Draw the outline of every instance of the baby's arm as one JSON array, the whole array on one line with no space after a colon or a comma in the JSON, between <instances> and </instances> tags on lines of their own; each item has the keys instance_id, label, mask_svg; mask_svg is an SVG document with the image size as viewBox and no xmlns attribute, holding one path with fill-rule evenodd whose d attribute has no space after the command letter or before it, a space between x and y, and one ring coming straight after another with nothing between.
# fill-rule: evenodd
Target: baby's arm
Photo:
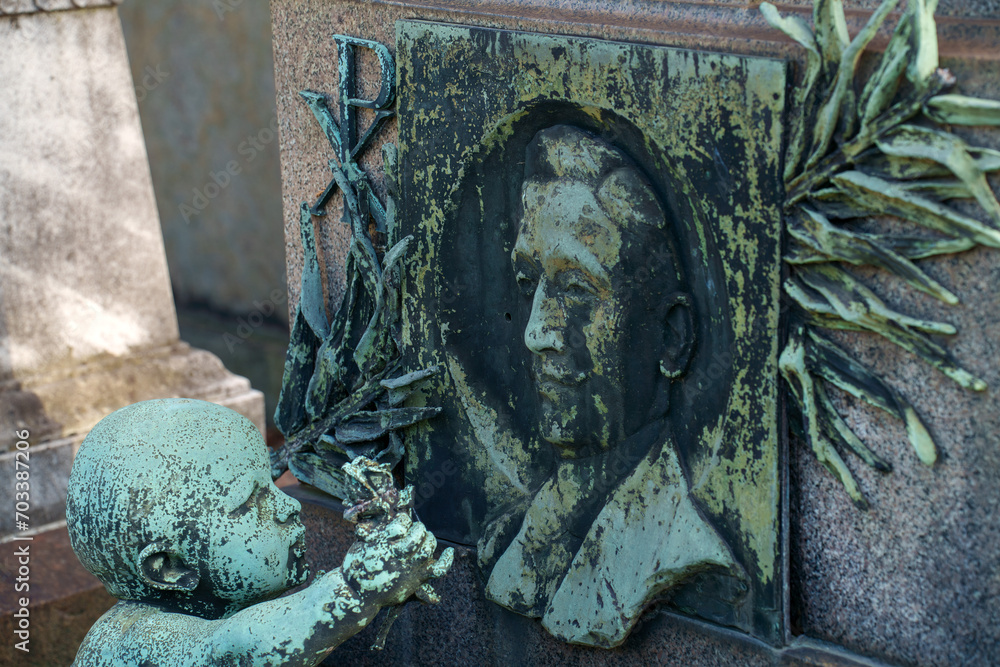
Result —
<instances>
[{"instance_id":1,"label":"baby's arm","mask_svg":"<svg viewBox=\"0 0 1000 667\"><path fill-rule=\"evenodd\" d=\"M74 667L115 667L131 665L154 664L164 667L189 667L250 665L254 667L314 666L337 645L354 634L372 620L379 610L378 605L366 600L346 582L339 568L319 578L307 588L293 595L253 605L226 619L210 620L187 614L167 611L155 605L134 601L119 602L90 629L76 657Z\"/></svg>"},{"instance_id":2,"label":"baby's arm","mask_svg":"<svg viewBox=\"0 0 1000 667\"><path fill-rule=\"evenodd\" d=\"M307 588L292 595L254 605L220 621L213 638L215 664L241 664L242 659L257 667L274 665L309 666L317 664L338 645L358 632L370 622L382 607L403 602L430 576L436 541L420 522L414 523L403 513L381 529L370 533L351 547L341 567L318 578Z\"/></svg>"},{"instance_id":3,"label":"baby's arm","mask_svg":"<svg viewBox=\"0 0 1000 667\"><path fill-rule=\"evenodd\" d=\"M307 588L289 596L258 603L222 620L208 620L186 614L166 611L155 605L134 601L118 603L93 626L76 657L75 667L103 667L148 664L150 660L161 667L194 667L236 665L259 667L298 666L313 667L337 646L369 624L383 606L405 602L429 577L442 574L445 567L435 567L432 560L437 540L422 525L402 513L386 525L358 531L360 538L349 550L341 567L318 578Z\"/></svg>"}]
</instances>

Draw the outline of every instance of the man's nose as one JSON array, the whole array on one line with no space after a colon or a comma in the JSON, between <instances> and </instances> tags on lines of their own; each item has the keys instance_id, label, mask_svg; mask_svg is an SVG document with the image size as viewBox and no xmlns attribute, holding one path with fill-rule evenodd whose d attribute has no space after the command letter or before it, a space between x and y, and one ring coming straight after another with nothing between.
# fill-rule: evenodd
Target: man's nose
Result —
<instances>
[{"instance_id":1,"label":"man's nose","mask_svg":"<svg viewBox=\"0 0 1000 667\"><path fill-rule=\"evenodd\" d=\"M563 332L566 326L565 315L556 298L551 293L553 288L543 276L534 293L531 312L524 333L524 341L527 348L532 352L539 355L548 352L562 352L564 348Z\"/></svg>"}]
</instances>

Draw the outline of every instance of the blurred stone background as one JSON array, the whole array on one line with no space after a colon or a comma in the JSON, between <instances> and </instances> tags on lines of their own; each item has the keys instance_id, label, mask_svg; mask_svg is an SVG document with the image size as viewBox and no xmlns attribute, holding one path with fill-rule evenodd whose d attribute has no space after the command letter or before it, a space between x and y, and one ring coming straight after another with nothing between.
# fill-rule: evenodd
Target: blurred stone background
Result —
<instances>
[{"instance_id":1,"label":"blurred stone background","mask_svg":"<svg viewBox=\"0 0 1000 667\"><path fill-rule=\"evenodd\" d=\"M271 425L288 339L288 317L271 30L268 3L239 1L163 0L156 2L126 2L119 6L150 164L182 340L218 355L228 369L251 380L252 386L265 392L267 420Z\"/></svg>"},{"instance_id":2,"label":"blurred stone background","mask_svg":"<svg viewBox=\"0 0 1000 667\"><path fill-rule=\"evenodd\" d=\"M57 667L70 664L87 629L114 601L73 556L63 518L67 478L79 442L101 417L131 402L164 396L191 396L231 406L262 427L277 398L287 340L287 305L269 6L242 1L126 3L118 10L119 0L43 2L0 2L0 475L14 479L14 439L31 440L30 522L8 514L0 522L0 632L14 638L15 610L31 608L31 653L20 654L9 641L0 651L0 667L12 664ZM30 606L12 594L23 563L14 551L31 544ZM0 487L0 506L14 506L14 484ZM267 394L266 406L246 378Z\"/></svg>"}]
</instances>

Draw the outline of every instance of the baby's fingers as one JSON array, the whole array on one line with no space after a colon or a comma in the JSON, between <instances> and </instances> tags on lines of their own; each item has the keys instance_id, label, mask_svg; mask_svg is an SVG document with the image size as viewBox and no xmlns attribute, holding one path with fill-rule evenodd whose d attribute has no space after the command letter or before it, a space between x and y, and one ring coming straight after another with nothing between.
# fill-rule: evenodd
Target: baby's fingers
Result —
<instances>
[{"instance_id":1,"label":"baby's fingers","mask_svg":"<svg viewBox=\"0 0 1000 667\"><path fill-rule=\"evenodd\" d=\"M438 578L444 576L450 569L453 563L454 557L454 549L450 547L445 549L437 560L431 567L430 572L432 578Z\"/></svg>"},{"instance_id":2,"label":"baby's fingers","mask_svg":"<svg viewBox=\"0 0 1000 667\"><path fill-rule=\"evenodd\" d=\"M406 559L414 558L419 559L425 559L431 557L436 546L436 538L426 529L422 523L418 522L413 524L407 533L398 541L392 545L395 557Z\"/></svg>"},{"instance_id":3,"label":"baby's fingers","mask_svg":"<svg viewBox=\"0 0 1000 667\"><path fill-rule=\"evenodd\" d=\"M436 537L430 531L424 530L425 536L418 549L416 556L421 560L427 560L432 558L437 547Z\"/></svg>"},{"instance_id":4,"label":"baby's fingers","mask_svg":"<svg viewBox=\"0 0 1000 667\"><path fill-rule=\"evenodd\" d=\"M382 533L387 539L392 540L405 536L413 529L413 521L405 512L398 515L384 527Z\"/></svg>"}]
</instances>

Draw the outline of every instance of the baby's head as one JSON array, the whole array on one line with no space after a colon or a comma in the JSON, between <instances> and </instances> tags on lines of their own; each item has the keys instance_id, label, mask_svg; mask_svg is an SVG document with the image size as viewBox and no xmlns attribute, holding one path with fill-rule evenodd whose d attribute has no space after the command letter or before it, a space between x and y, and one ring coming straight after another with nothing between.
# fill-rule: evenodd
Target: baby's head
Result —
<instances>
[{"instance_id":1,"label":"baby's head","mask_svg":"<svg viewBox=\"0 0 1000 667\"><path fill-rule=\"evenodd\" d=\"M189 399L163 399L137 403L121 409L101 420L84 440L71 471L67 499L67 520L72 546L83 565L103 582L110 593L119 599L151 602L182 612L215 619L276 595L306 580L303 528L297 516L301 505L273 485L265 443L252 423L232 410L210 403Z\"/></svg>"}]
</instances>

